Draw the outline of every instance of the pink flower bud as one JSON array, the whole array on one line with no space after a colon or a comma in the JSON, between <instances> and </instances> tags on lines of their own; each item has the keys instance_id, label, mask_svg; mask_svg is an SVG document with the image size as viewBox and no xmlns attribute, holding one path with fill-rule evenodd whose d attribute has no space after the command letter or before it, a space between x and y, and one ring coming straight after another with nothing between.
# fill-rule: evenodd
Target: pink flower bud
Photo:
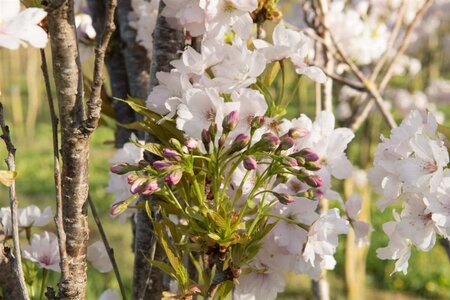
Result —
<instances>
[{"instance_id":1,"label":"pink flower bud","mask_svg":"<svg viewBox=\"0 0 450 300\"><path fill-rule=\"evenodd\" d=\"M142 192L145 188L145 185L147 181L147 179L141 177L137 179L131 184L130 191L133 194L138 194Z\"/></svg>"},{"instance_id":2,"label":"pink flower bud","mask_svg":"<svg viewBox=\"0 0 450 300\"><path fill-rule=\"evenodd\" d=\"M239 112L237 111L232 111L224 118L222 123L223 131L224 133L228 133L236 128L237 125L239 121Z\"/></svg>"},{"instance_id":3,"label":"pink flower bud","mask_svg":"<svg viewBox=\"0 0 450 300\"><path fill-rule=\"evenodd\" d=\"M319 160L319 157L316 152L309 148L305 148L298 152L305 158L306 161L315 161Z\"/></svg>"},{"instance_id":4,"label":"pink flower bud","mask_svg":"<svg viewBox=\"0 0 450 300\"><path fill-rule=\"evenodd\" d=\"M197 148L198 146L198 140L193 138L188 138L185 143L185 145L187 148L192 150Z\"/></svg>"},{"instance_id":5,"label":"pink flower bud","mask_svg":"<svg viewBox=\"0 0 450 300\"><path fill-rule=\"evenodd\" d=\"M208 130L208 131L210 135L210 140L214 141L215 139L215 137L217 133L217 124L213 122L213 124L212 122Z\"/></svg>"},{"instance_id":6,"label":"pink flower bud","mask_svg":"<svg viewBox=\"0 0 450 300\"><path fill-rule=\"evenodd\" d=\"M156 180L150 180L145 187L145 189L140 193L143 195L149 195L160 189L159 185L157 184Z\"/></svg>"},{"instance_id":7,"label":"pink flower bud","mask_svg":"<svg viewBox=\"0 0 450 300\"><path fill-rule=\"evenodd\" d=\"M127 181L129 185L130 183L130 185L136 180L140 177L135 174L131 174L127 176Z\"/></svg>"},{"instance_id":8,"label":"pink flower bud","mask_svg":"<svg viewBox=\"0 0 450 300\"><path fill-rule=\"evenodd\" d=\"M179 183L182 177L183 173L181 169L177 169L175 170L164 177L165 182L170 186L175 185Z\"/></svg>"},{"instance_id":9,"label":"pink flower bud","mask_svg":"<svg viewBox=\"0 0 450 300\"><path fill-rule=\"evenodd\" d=\"M112 166L111 166L110 170L111 172L119 175L123 175L132 171L138 170L142 168L139 166L134 165L126 163L120 163Z\"/></svg>"},{"instance_id":10,"label":"pink flower bud","mask_svg":"<svg viewBox=\"0 0 450 300\"><path fill-rule=\"evenodd\" d=\"M317 175L310 175L312 176L307 176L303 178L303 179L305 183L312 187L317 188L321 187L323 184L323 179Z\"/></svg>"},{"instance_id":11,"label":"pink flower bud","mask_svg":"<svg viewBox=\"0 0 450 300\"><path fill-rule=\"evenodd\" d=\"M295 198L292 196L286 193L273 193L277 198L280 202L281 203L286 205L291 203L295 202Z\"/></svg>"},{"instance_id":12,"label":"pink flower bud","mask_svg":"<svg viewBox=\"0 0 450 300\"><path fill-rule=\"evenodd\" d=\"M260 141L259 141L254 145L254 149L256 150L265 151L275 151L280 143L280 141L279 137L274 134L270 132L266 132L268 133L263 134Z\"/></svg>"},{"instance_id":13,"label":"pink flower bud","mask_svg":"<svg viewBox=\"0 0 450 300\"><path fill-rule=\"evenodd\" d=\"M160 171L166 170L173 166L173 163L169 161L163 160L159 160L152 163L153 167L153 168Z\"/></svg>"},{"instance_id":14,"label":"pink flower bud","mask_svg":"<svg viewBox=\"0 0 450 300\"><path fill-rule=\"evenodd\" d=\"M248 170L255 170L257 166L257 162L255 156L251 155L244 158L243 163L245 169Z\"/></svg>"},{"instance_id":15,"label":"pink flower bud","mask_svg":"<svg viewBox=\"0 0 450 300\"><path fill-rule=\"evenodd\" d=\"M110 207L110 215L112 216L116 216L122 213L128 208L129 204L130 203L125 200L114 204Z\"/></svg>"},{"instance_id":16,"label":"pink flower bud","mask_svg":"<svg viewBox=\"0 0 450 300\"><path fill-rule=\"evenodd\" d=\"M247 135L243 133L241 133L236 137L231 146L230 150L232 153L238 151L242 150L244 148L248 145L250 141L250 137Z\"/></svg>"},{"instance_id":17,"label":"pink flower bud","mask_svg":"<svg viewBox=\"0 0 450 300\"><path fill-rule=\"evenodd\" d=\"M296 139L304 137L308 135L310 131L304 128L300 128L294 127L289 130L288 135L289 136L294 139Z\"/></svg>"},{"instance_id":18,"label":"pink flower bud","mask_svg":"<svg viewBox=\"0 0 450 300\"><path fill-rule=\"evenodd\" d=\"M165 157L170 160L181 161L182 157L181 157L180 153L179 153L175 150L168 148L163 148L162 152L163 152L164 157Z\"/></svg>"},{"instance_id":19,"label":"pink flower bud","mask_svg":"<svg viewBox=\"0 0 450 300\"><path fill-rule=\"evenodd\" d=\"M297 167L298 165L298 163L296 159L291 157L286 157L287 166L288 164L291 167Z\"/></svg>"}]
</instances>

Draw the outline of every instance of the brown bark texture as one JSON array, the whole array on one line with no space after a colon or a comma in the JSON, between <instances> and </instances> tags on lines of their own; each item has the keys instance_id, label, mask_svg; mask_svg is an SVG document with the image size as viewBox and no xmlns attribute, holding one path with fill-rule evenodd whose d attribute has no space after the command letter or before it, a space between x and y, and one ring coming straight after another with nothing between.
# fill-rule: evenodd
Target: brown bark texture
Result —
<instances>
[{"instance_id":1,"label":"brown bark texture","mask_svg":"<svg viewBox=\"0 0 450 300\"><path fill-rule=\"evenodd\" d=\"M162 291L168 287L164 287L163 273L158 269L152 268L145 257L151 257L156 260L164 260L164 255L163 250L159 246L152 230L152 224L145 210L139 210L136 216L135 245L135 255L133 285L133 299L146 300L160 299ZM164 7L164 2L161 1L155 30L153 36L154 40L152 57L150 69L150 80L148 88L150 91L158 84L156 73L160 71L170 71L171 67L169 62L177 58L177 52L182 49L183 41L183 35L181 31L171 28L161 13ZM153 137L146 134L146 141L153 141ZM150 156L145 159L152 159Z\"/></svg>"},{"instance_id":2,"label":"brown bark texture","mask_svg":"<svg viewBox=\"0 0 450 300\"><path fill-rule=\"evenodd\" d=\"M48 13L48 24L53 62L53 73L56 87L61 127L62 188L63 218L63 225L66 237L66 245L67 257L61 260L62 271L58 295L58 299L85 299L87 277L86 250L89 233L87 215L85 207L88 193L88 166L89 152L88 135L82 132L84 116L81 65L78 53L73 7L73 1L56 2L54 7L50 7Z\"/></svg>"}]
</instances>

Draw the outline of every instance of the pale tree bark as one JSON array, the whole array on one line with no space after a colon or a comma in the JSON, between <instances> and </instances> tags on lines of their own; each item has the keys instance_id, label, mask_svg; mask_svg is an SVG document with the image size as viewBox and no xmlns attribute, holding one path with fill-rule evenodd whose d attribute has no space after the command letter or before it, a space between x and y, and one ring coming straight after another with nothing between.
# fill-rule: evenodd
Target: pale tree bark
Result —
<instances>
[{"instance_id":1,"label":"pale tree bark","mask_svg":"<svg viewBox=\"0 0 450 300\"><path fill-rule=\"evenodd\" d=\"M65 239L65 252L61 259L61 275L57 299L85 299L87 276L86 252L89 233L87 214L88 178L89 138L91 133L96 129L100 115L101 103L100 92L103 81L101 72L106 48L114 28L113 18L116 3L114 0L108 1L107 16L103 32L95 51L94 73L90 96L86 104L86 114L83 99L83 88L81 66L78 50L74 14L74 0L52 0L48 5L48 27L52 52L53 72L57 93L61 131L61 147L62 173L61 181L62 193L62 218L55 221L62 224L62 232L58 232L58 236ZM50 293L48 297L55 297Z\"/></svg>"},{"instance_id":2,"label":"pale tree bark","mask_svg":"<svg viewBox=\"0 0 450 300\"><path fill-rule=\"evenodd\" d=\"M11 249L5 245L5 238L1 221L0 224L0 288L3 294L5 300L10 300L23 299L23 292L20 287L21 287L20 280L17 274L14 269L15 261L14 257L11 252Z\"/></svg>"},{"instance_id":3,"label":"pale tree bark","mask_svg":"<svg viewBox=\"0 0 450 300\"><path fill-rule=\"evenodd\" d=\"M135 255L133 285L133 299L160 299L163 288L163 275L160 270L151 267L145 257L153 257L157 260L163 259L164 255L162 249L158 246L156 237L154 237L150 220L145 210L139 210L136 216L135 247ZM151 80L149 86L150 91L158 84L156 73L160 71L169 71L171 68L169 62L177 57L177 52L182 49L183 39L183 35L181 31L171 28L168 24L165 18L160 14L165 5L161 0L159 9L156 27L153 35L154 41L150 73ZM146 140L151 142L154 138L147 134Z\"/></svg>"}]
</instances>

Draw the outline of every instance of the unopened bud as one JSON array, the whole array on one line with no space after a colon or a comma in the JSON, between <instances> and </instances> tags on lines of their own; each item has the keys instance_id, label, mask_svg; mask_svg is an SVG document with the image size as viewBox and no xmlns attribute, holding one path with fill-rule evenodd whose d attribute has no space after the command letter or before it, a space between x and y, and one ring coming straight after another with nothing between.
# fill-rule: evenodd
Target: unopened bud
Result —
<instances>
[{"instance_id":1,"label":"unopened bud","mask_svg":"<svg viewBox=\"0 0 450 300\"><path fill-rule=\"evenodd\" d=\"M272 193L275 195L280 202L281 203L286 205L291 203L295 202L295 198L292 196L286 193L274 193L276 192Z\"/></svg>"},{"instance_id":2,"label":"unopened bud","mask_svg":"<svg viewBox=\"0 0 450 300\"><path fill-rule=\"evenodd\" d=\"M308 170L313 171L317 171L321 169L321 164L317 161L307 161L304 165L304 167Z\"/></svg>"},{"instance_id":3,"label":"unopened bud","mask_svg":"<svg viewBox=\"0 0 450 300\"><path fill-rule=\"evenodd\" d=\"M236 137L231 146L230 151L231 153L239 151L246 147L249 143L250 141L250 137L247 135L243 133L241 133Z\"/></svg>"},{"instance_id":4,"label":"unopened bud","mask_svg":"<svg viewBox=\"0 0 450 300\"><path fill-rule=\"evenodd\" d=\"M175 185L179 183L182 177L183 173L181 169L177 169L175 170L164 177L165 182L170 186Z\"/></svg>"},{"instance_id":5,"label":"unopened bud","mask_svg":"<svg viewBox=\"0 0 450 300\"><path fill-rule=\"evenodd\" d=\"M267 151L275 151L280 143L280 141L279 137L274 134L270 132L266 132L268 133L263 134L260 141L257 142L254 146L256 150Z\"/></svg>"},{"instance_id":6,"label":"unopened bud","mask_svg":"<svg viewBox=\"0 0 450 300\"><path fill-rule=\"evenodd\" d=\"M142 192L145 188L145 185L147 181L147 179L142 177L139 177L131 184L130 191L133 194L138 194Z\"/></svg>"},{"instance_id":7,"label":"unopened bud","mask_svg":"<svg viewBox=\"0 0 450 300\"><path fill-rule=\"evenodd\" d=\"M223 131L226 134L230 132L235 129L239 121L239 112L237 111L232 111L224 118L222 123Z\"/></svg>"},{"instance_id":8,"label":"unopened bud","mask_svg":"<svg viewBox=\"0 0 450 300\"><path fill-rule=\"evenodd\" d=\"M263 116L257 116L253 118L250 124L251 128L251 129L255 130L258 129L264 125L265 121L265 117Z\"/></svg>"},{"instance_id":9,"label":"unopened bud","mask_svg":"<svg viewBox=\"0 0 450 300\"><path fill-rule=\"evenodd\" d=\"M210 143L211 141L211 137L209 131L207 129L203 129L201 134L202 142L207 152L209 152Z\"/></svg>"},{"instance_id":10,"label":"unopened bud","mask_svg":"<svg viewBox=\"0 0 450 300\"><path fill-rule=\"evenodd\" d=\"M217 133L217 124L213 122L213 124L212 122L208 130L208 131L210 135L210 140L214 141L215 139L215 137Z\"/></svg>"},{"instance_id":11,"label":"unopened bud","mask_svg":"<svg viewBox=\"0 0 450 300\"><path fill-rule=\"evenodd\" d=\"M251 155L244 158L243 163L245 169L248 170L255 170L257 166L257 162L255 156Z\"/></svg>"},{"instance_id":12,"label":"unopened bud","mask_svg":"<svg viewBox=\"0 0 450 300\"><path fill-rule=\"evenodd\" d=\"M198 146L198 140L193 138L188 138L185 143L185 146L189 149L193 150L197 148Z\"/></svg>"},{"instance_id":13,"label":"unopened bud","mask_svg":"<svg viewBox=\"0 0 450 300\"><path fill-rule=\"evenodd\" d=\"M287 150L293 147L295 143L294 139L292 137L286 136L284 137L283 137L278 148L280 150Z\"/></svg>"},{"instance_id":14,"label":"unopened bud","mask_svg":"<svg viewBox=\"0 0 450 300\"><path fill-rule=\"evenodd\" d=\"M149 195L160 189L159 185L157 184L156 180L151 180L145 185L145 189L140 193L143 195Z\"/></svg>"},{"instance_id":15,"label":"unopened bud","mask_svg":"<svg viewBox=\"0 0 450 300\"><path fill-rule=\"evenodd\" d=\"M179 153L175 150L168 148L163 148L162 152L163 152L164 157L165 157L170 160L179 161L181 161L182 157L181 157L180 153Z\"/></svg>"},{"instance_id":16,"label":"unopened bud","mask_svg":"<svg viewBox=\"0 0 450 300\"><path fill-rule=\"evenodd\" d=\"M169 141L169 142L173 147L177 149L181 149L181 145L180 141L174 138L171 138Z\"/></svg>"},{"instance_id":17,"label":"unopened bud","mask_svg":"<svg viewBox=\"0 0 450 300\"><path fill-rule=\"evenodd\" d=\"M290 129L289 128L288 136L289 136L294 139L296 139L304 137L308 135L309 134L309 130L302 128L295 127Z\"/></svg>"},{"instance_id":18,"label":"unopened bud","mask_svg":"<svg viewBox=\"0 0 450 300\"><path fill-rule=\"evenodd\" d=\"M320 176L316 175L311 175L309 176L305 176L303 179L304 182L310 186L316 188L321 187L323 184L323 180Z\"/></svg>"},{"instance_id":19,"label":"unopened bud","mask_svg":"<svg viewBox=\"0 0 450 300\"><path fill-rule=\"evenodd\" d=\"M128 164L129 163L121 163L111 166L110 170L111 172L119 175L123 175L131 171L132 171L136 170L136 166Z\"/></svg>"},{"instance_id":20,"label":"unopened bud","mask_svg":"<svg viewBox=\"0 0 450 300\"><path fill-rule=\"evenodd\" d=\"M130 183L130 186L133 182L139 178L140 177L135 174L130 174L127 177L127 181L129 185Z\"/></svg>"},{"instance_id":21,"label":"unopened bud","mask_svg":"<svg viewBox=\"0 0 450 300\"><path fill-rule=\"evenodd\" d=\"M159 160L154 162L153 161L152 167L153 165L153 168L159 171L167 170L168 169L173 166L173 163L165 160Z\"/></svg>"},{"instance_id":22,"label":"unopened bud","mask_svg":"<svg viewBox=\"0 0 450 300\"><path fill-rule=\"evenodd\" d=\"M305 148L301 150L298 153L305 158L306 161L315 161L319 160L319 157L316 152L309 148Z\"/></svg>"},{"instance_id":23,"label":"unopened bud","mask_svg":"<svg viewBox=\"0 0 450 300\"><path fill-rule=\"evenodd\" d=\"M296 159L291 157L285 157L286 164L291 167L297 167L298 165L298 163Z\"/></svg>"},{"instance_id":24,"label":"unopened bud","mask_svg":"<svg viewBox=\"0 0 450 300\"><path fill-rule=\"evenodd\" d=\"M225 143L227 136L228 135L224 133L224 135L223 133L219 139L218 143L219 147L223 147Z\"/></svg>"}]
</instances>

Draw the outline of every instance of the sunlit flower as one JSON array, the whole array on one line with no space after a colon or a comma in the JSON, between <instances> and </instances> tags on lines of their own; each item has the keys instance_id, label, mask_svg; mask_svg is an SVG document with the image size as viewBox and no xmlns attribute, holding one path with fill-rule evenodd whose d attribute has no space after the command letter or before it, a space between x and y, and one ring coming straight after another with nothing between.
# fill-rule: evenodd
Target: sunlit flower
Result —
<instances>
[{"instance_id":1,"label":"sunlit flower","mask_svg":"<svg viewBox=\"0 0 450 300\"><path fill-rule=\"evenodd\" d=\"M45 231L39 235L34 233L30 245L26 245L22 246L23 258L38 263L40 267L58 272L60 272L60 265L59 267L60 258L57 238L55 234Z\"/></svg>"}]
</instances>

